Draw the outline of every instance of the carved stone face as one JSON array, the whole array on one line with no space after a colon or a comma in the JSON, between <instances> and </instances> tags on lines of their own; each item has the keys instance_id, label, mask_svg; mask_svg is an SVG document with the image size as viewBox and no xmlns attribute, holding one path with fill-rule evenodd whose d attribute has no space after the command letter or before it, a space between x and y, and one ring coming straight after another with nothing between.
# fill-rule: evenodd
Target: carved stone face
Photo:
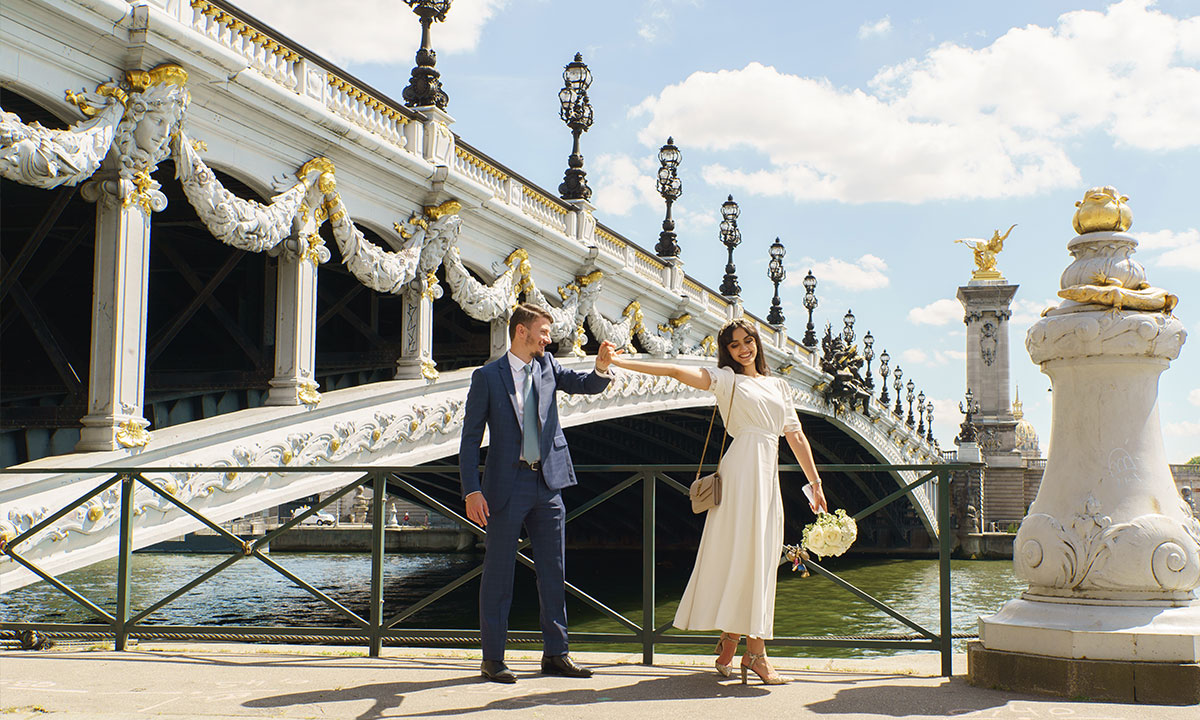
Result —
<instances>
[{"instance_id":1,"label":"carved stone face","mask_svg":"<svg viewBox=\"0 0 1200 720\"><path fill-rule=\"evenodd\" d=\"M170 139L172 126L171 113L165 109L156 108L145 113L134 130L133 135L136 147L153 158L159 158Z\"/></svg>"}]
</instances>

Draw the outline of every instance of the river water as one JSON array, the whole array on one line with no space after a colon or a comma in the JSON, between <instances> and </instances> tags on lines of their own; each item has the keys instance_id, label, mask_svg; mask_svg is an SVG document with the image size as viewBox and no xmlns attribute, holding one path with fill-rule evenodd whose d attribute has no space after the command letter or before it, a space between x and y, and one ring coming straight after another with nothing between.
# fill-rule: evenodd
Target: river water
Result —
<instances>
[{"instance_id":1,"label":"river water","mask_svg":"<svg viewBox=\"0 0 1200 720\"><path fill-rule=\"evenodd\" d=\"M151 616L147 623L322 626L351 625L343 616L262 563L249 559L240 561ZM804 578L785 567L780 570L776 604L776 636L837 634L910 633L910 629L816 574ZM936 559L832 558L823 566L927 628L938 630L938 568ZM640 625L641 619L641 554L635 551L571 551L568 555L568 580ZM952 561L952 620L955 633L976 633L976 617L991 613L1025 588L1013 575L1011 561ZM387 556L385 570L385 615L390 617L477 565L483 556L464 554L413 554ZM272 559L365 618L371 580L368 554L272 553ZM191 554L137 554L133 555L133 608L136 613L221 561L224 556ZM0 621L80 622L89 620L83 608L44 582L0 595ZM422 628L477 628L477 579L413 616L403 627ZM691 568L692 555L659 553L657 583L657 624L671 620ZM110 612L115 605L116 561L110 560L63 575L61 580ZM518 565L511 628L536 630L538 626L536 591L532 572ZM624 632L623 627L572 598L568 608L573 631ZM862 649L776 647L774 654L822 657L859 657L894 652ZM572 644L577 649L607 649L632 652L639 648L633 644L618 646ZM660 645L658 652L701 652L696 645ZM955 641L955 651L964 651L965 641Z\"/></svg>"}]
</instances>

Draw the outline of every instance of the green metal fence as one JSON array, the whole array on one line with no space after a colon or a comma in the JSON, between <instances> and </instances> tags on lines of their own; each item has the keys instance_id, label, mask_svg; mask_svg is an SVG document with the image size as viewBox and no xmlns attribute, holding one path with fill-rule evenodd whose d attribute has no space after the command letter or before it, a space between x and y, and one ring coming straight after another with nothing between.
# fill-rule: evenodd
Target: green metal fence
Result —
<instances>
[{"instance_id":1,"label":"green metal fence","mask_svg":"<svg viewBox=\"0 0 1200 720\"><path fill-rule=\"evenodd\" d=\"M109 475L75 501L50 514L5 544L2 552L46 581L91 613L93 623L0 622L0 633L36 632L52 637L112 639L116 650L125 650L131 638L361 643L367 645L371 656L379 656L383 644L477 645L479 629L412 629L402 623L481 574L482 564L389 618L384 607L385 502L371 503L371 575L368 612L364 618L273 560L267 551L271 541L361 486L371 487L375 499L400 491L446 516L482 539L487 532L419 487L421 476L457 474L457 466L389 467L340 467L324 468L238 467L238 473L357 474L357 478L257 540L242 540L147 476L163 473L225 473L231 468L157 467L104 469ZM146 625L146 618L237 562L250 558L263 563L338 612L349 624L332 627ZM914 471L918 478L853 515L858 521L892 502L902 501L927 483L936 483L936 514L939 531L939 629L932 631L842 579L815 561L806 561L806 566L911 629L913 633L867 636L775 637L772 645L938 651L941 656L941 675L951 675L950 480L953 473L973 467L966 464L865 465L820 465L821 473ZM711 644L716 637L670 632L671 624L658 625L655 617L657 497L659 487L687 496L687 487L671 475L689 476L696 466L670 465L577 466L577 472L623 475L623 479L566 515L568 523L639 484L642 492L642 608L640 625L569 582L566 591L626 630L622 633L571 633L572 641L605 644L641 644L644 664L653 664L655 644ZM230 542L230 555L212 568L140 611L131 607L131 557L134 547L134 490L141 485ZM119 485L120 495L115 613L108 612L23 556L20 545L114 485ZM540 632L515 630L508 635L514 643L540 640ZM535 562L523 552L529 545L527 538L519 544L517 561L531 568ZM55 473L97 475L95 468L62 468ZM0 475L45 474L45 470L6 469ZM780 471L800 471L799 466L783 465Z\"/></svg>"}]
</instances>

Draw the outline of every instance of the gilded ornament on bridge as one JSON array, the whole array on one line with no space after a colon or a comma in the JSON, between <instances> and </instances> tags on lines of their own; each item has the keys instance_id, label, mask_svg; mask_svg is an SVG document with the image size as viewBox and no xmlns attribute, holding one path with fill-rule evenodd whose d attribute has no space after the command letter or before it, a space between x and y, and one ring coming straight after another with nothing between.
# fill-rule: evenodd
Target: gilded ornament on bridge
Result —
<instances>
[{"instance_id":1,"label":"gilded ornament on bridge","mask_svg":"<svg viewBox=\"0 0 1200 720\"><path fill-rule=\"evenodd\" d=\"M148 444L152 438L151 432L146 431L147 421L141 418L128 418L118 426L115 438L120 445L126 448L142 447Z\"/></svg>"},{"instance_id":2,"label":"gilded ornament on bridge","mask_svg":"<svg viewBox=\"0 0 1200 720\"><path fill-rule=\"evenodd\" d=\"M1072 225L1076 232L1081 234L1104 231L1127 231L1132 225L1132 212L1127 203L1129 197L1120 195L1114 186L1092 187L1085 194L1083 200L1075 203L1076 211L1073 216Z\"/></svg>"},{"instance_id":3,"label":"gilded ornament on bridge","mask_svg":"<svg viewBox=\"0 0 1200 720\"><path fill-rule=\"evenodd\" d=\"M312 380L305 380L300 383L297 388L297 399L302 403L309 406L315 406L321 402L321 395L318 391L318 383Z\"/></svg>"},{"instance_id":4,"label":"gilded ornament on bridge","mask_svg":"<svg viewBox=\"0 0 1200 720\"><path fill-rule=\"evenodd\" d=\"M433 381L437 380L440 375L439 371L436 368L436 363L430 359L422 359L420 366L422 376L428 380Z\"/></svg>"},{"instance_id":5,"label":"gilded ornament on bridge","mask_svg":"<svg viewBox=\"0 0 1200 720\"><path fill-rule=\"evenodd\" d=\"M1003 276L996 268L996 255L1002 251L1004 242L1017 224L1013 224L1002 237L997 229L989 240L970 238L958 239L953 242L963 244L972 249L976 268L972 273L972 280L1004 280Z\"/></svg>"},{"instance_id":6,"label":"gilded ornament on bridge","mask_svg":"<svg viewBox=\"0 0 1200 720\"><path fill-rule=\"evenodd\" d=\"M436 206L426 206L424 209L426 216L435 221L450 215L455 215L459 213L461 209L461 202L454 200L448 200Z\"/></svg>"}]
</instances>

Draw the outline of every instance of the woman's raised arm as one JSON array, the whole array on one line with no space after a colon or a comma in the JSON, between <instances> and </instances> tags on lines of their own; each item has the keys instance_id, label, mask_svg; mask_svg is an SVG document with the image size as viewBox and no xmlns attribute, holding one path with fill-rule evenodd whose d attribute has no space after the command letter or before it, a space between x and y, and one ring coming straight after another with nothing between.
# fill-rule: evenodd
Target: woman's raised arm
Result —
<instances>
[{"instance_id":1,"label":"woman's raised arm","mask_svg":"<svg viewBox=\"0 0 1200 720\"><path fill-rule=\"evenodd\" d=\"M635 360L623 356L623 351L618 350L613 354L612 365L620 368L653 375L671 377L691 387L702 390L708 390L711 385L711 379L708 373L702 368L675 365L667 363Z\"/></svg>"}]
</instances>

